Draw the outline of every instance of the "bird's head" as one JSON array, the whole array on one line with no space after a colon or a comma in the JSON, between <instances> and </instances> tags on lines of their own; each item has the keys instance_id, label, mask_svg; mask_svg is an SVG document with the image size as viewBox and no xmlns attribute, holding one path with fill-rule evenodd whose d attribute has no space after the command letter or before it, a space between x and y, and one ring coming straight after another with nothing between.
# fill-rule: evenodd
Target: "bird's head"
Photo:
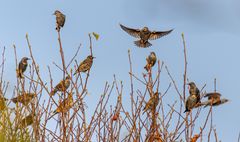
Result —
<instances>
[{"instance_id":1,"label":"bird's head","mask_svg":"<svg viewBox=\"0 0 240 142\"><path fill-rule=\"evenodd\" d=\"M222 99L221 100L221 104L228 102L229 102L229 100L224 98Z\"/></svg>"},{"instance_id":2,"label":"bird's head","mask_svg":"<svg viewBox=\"0 0 240 142\"><path fill-rule=\"evenodd\" d=\"M150 52L151 56L156 56L155 52L151 52L151 54Z\"/></svg>"},{"instance_id":3,"label":"bird's head","mask_svg":"<svg viewBox=\"0 0 240 142\"><path fill-rule=\"evenodd\" d=\"M142 30L145 32L149 31L148 28L149 27L144 27Z\"/></svg>"},{"instance_id":4,"label":"bird's head","mask_svg":"<svg viewBox=\"0 0 240 142\"><path fill-rule=\"evenodd\" d=\"M95 57L91 55L90 54L87 58L93 60L91 59L97 58Z\"/></svg>"},{"instance_id":5,"label":"bird's head","mask_svg":"<svg viewBox=\"0 0 240 142\"><path fill-rule=\"evenodd\" d=\"M57 15L62 13L58 10L56 10L53 14L53 15Z\"/></svg>"},{"instance_id":6,"label":"bird's head","mask_svg":"<svg viewBox=\"0 0 240 142\"><path fill-rule=\"evenodd\" d=\"M188 87L192 88L196 87L195 83L193 82L191 82L187 84L190 86Z\"/></svg>"},{"instance_id":7,"label":"bird's head","mask_svg":"<svg viewBox=\"0 0 240 142\"><path fill-rule=\"evenodd\" d=\"M22 63L27 63L28 59L29 60L31 59L27 57L23 57L21 60Z\"/></svg>"}]
</instances>

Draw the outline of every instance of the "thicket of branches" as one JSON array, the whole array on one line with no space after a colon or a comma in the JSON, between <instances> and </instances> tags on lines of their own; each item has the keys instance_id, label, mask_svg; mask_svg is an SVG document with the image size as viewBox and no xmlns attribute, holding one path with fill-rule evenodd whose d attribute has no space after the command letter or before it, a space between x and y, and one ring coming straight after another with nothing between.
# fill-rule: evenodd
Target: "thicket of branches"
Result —
<instances>
[{"instance_id":1,"label":"thicket of branches","mask_svg":"<svg viewBox=\"0 0 240 142\"><path fill-rule=\"evenodd\" d=\"M60 31L58 31L59 53L61 55L62 65L55 64L53 68L58 68L63 80L66 76L70 76L70 87L66 90L62 92L57 92L55 96L50 96L50 92L54 89L55 85L53 82L59 82L52 78L50 66L48 68L49 78L42 78L41 71L37 60L35 60L34 45L32 48L28 34L26 37L31 60L26 72L24 74L24 78L16 78L17 82L11 96L15 97L21 95L26 92L36 94L27 106L20 103L13 104L11 100L1 101L0 130L0 141L85 141L101 141L105 142L122 141L129 141L133 142L146 141L166 142L183 141L191 142L200 141L208 141L212 140L219 141L216 129L213 125L212 107L209 107L208 115L201 115L202 107L196 108L189 113L183 113L185 109L185 102L188 95L187 85L187 55L184 35L182 35L183 44L182 46L185 63L184 66L184 72L181 86L177 85L174 78L171 74L171 72L163 62L158 61L156 67L158 69L155 73L151 69L143 75L138 75L133 72L131 54L130 50L128 51L129 65L130 91L128 89L130 102L130 106L124 106L122 98L123 92L123 83L114 76L112 83L106 82L98 102L95 102L96 105L95 110L89 110L84 103L87 96L87 90L89 85L97 87L102 87L88 81L91 75L94 70L90 70L86 73L81 73L74 76L73 73L77 68L78 64L76 60L80 47L77 50L72 56L71 62L66 62L61 41ZM4 75L8 75L4 71L5 51L5 47L2 52L2 59L0 79L0 88L2 97L6 95L6 91L8 88L8 81L4 81ZM51 116L54 110L58 107L60 102L67 98L71 93L73 96L73 106L69 109L63 103L63 108L68 109L52 117ZM160 94L159 99L159 103L149 111L144 112L143 109L148 101L157 92ZM167 71L170 82L169 86L164 90L160 90L161 82L161 74L163 70ZM170 95L175 95L176 101L172 104L166 104L164 100L167 99L168 92L171 87L175 89L176 93ZM94 55L94 48L92 44L92 34L89 34L89 51L90 55ZM18 67L19 59L17 55L17 49L14 44L16 70ZM26 124L21 120L28 116L32 116L32 123L29 119ZM115 102L110 102L109 99L117 95L112 93L116 91L118 97ZM196 122L201 118L205 122L197 126ZM204 94L204 85L201 90L201 94ZM91 112L91 116L86 116L87 112ZM141 83L141 87L135 83Z\"/></svg>"}]
</instances>

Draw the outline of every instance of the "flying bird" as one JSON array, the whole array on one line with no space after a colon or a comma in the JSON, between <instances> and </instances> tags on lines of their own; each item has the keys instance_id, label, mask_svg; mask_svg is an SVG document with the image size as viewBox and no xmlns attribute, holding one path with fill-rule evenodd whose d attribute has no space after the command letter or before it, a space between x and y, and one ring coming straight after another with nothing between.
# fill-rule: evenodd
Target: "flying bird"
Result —
<instances>
[{"instance_id":1,"label":"flying bird","mask_svg":"<svg viewBox=\"0 0 240 142\"><path fill-rule=\"evenodd\" d=\"M152 110L156 108L159 102L159 93L157 92L155 93L154 94L149 100L146 104L143 110L145 112L148 110Z\"/></svg>"},{"instance_id":2,"label":"flying bird","mask_svg":"<svg viewBox=\"0 0 240 142\"><path fill-rule=\"evenodd\" d=\"M89 55L86 59L82 61L78 67L79 68L75 71L74 75L76 75L76 74L81 72L85 72L89 70L90 70L91 67L93 63L93 59L96 58L91 55Z\"/></svg>"},{"instance_id":3,"label":"flying bird","mask_svg":"<svg viewBox=\"0 0 240 142\"><path fill-rule=\"evenodd\" d=\"M37 96L37 94L35 93L22 93L22 94L16 97L11 99L12 102L16 104L17 103L21 103L26 106L31 102L33 98Z\"/></svg>"},{"instance_id":4,"label":"flying bird","mask_svg":"<svg viewBox=\"0 0 240 142\"><path fill-rule=\"evenodd\" d=\"M64 92L65 91L69 88L70 84L70 76L67 76L67 77L59 82L50 93L50 97L51 96L55 95L58 91Z\"/></svg>"},{"instance_id":5,"label":"flying bird","mask_svg":"<svg viewBox=\"0 0 240 142\"><path fill-rule=\"evenodd\" d=\"M17 74L17 77L20 78L24 78L23 72L24 73L26 71L28 64L28 62L27 61L31 59L27 57L23 57L20 62L19 61L17 72L16 70Z\"/></svg>"},{"instance_id":6,"label":"flying bird","mask_svg":"<svg viewBox=\"0 0 240 142\"><path fill-rule=\"evenodd\" d=\"M136 38L141 39L134 42L136 46L137 46L141 48L146 48L152 46L152 44L147 40L154 40L162 37L172 32L174 30L172 29L168 31L151 31L147 28L149 27L144 27L141 29L137 29L129 28L120 24L120 27L126 32L130 35Z\"/></svg>"},{"instance_id":7,"label":"flying bird","mask_svg":"<svg viewBox=\"0 0 240 142\"><path fill-rule=\"evenodd\" d=\"M146 58L147 63L145 67L144 67L148 72L150 68L151 68L155 65L157 58L155 53L153 52L149 53L151 54Z\"/></svg>"},{"instance_id":8,"label":"flying bird","mask_svg":"<svg viewBox=\"0 0 240 142\"><path fill-rule=\"evenodd\" d=\"M211 93L207 93L204 97L209 99L207 101L202 103L202 105L205 105L205 107L210 106L217 106L225 103L229 101L230 100L223 98L222 100L221 98L221 94L217 92L213 92Z\"/></svg>"},{"instance_id":9,"label":"flying bird","mask_svg":"<svg viewBox=\"0 0 240 142\"><path fill-rule=\"evenodd\" d=\"M57 16L56 17L56 29L59 33L60 29L61 28L64 26L65 22L66 16L58 10L56 10L53 15Z\"/></svg>"},{"instance_id":10,"label":"flying bird","mask_svg":"<svg viewBox=\"0 0 240 142\"><path fill-rule=\"evenodd\" d=\"M48 120L50 119L57 114L61 112L61 113L65 113L69 111L69 109L71 109L74 103L72 93L69 93L67 98L65 99L61 102L60 103L56 110L53 112L52 116L49 117Z\"/></svg>"}]
</instances>

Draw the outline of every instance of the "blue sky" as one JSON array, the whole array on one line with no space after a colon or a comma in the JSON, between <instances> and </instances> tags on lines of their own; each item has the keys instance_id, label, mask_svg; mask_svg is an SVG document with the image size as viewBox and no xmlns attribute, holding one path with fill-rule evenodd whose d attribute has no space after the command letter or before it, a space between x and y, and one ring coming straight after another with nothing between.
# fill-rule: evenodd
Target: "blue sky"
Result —
<instances>
[{"instance_id":1,"label":"blue sky","mask_svg":"<svg viewBox=\"0 0 240 142\"><path fill-rule=\"evenodd\" d=\"M188 77L190 81L195 81L198 86L202 86L206 83L206 91L213 91L213 80L217 77L217 90L221 92L224 97L230 99L230 103L214 108L214 123L218 131L219 137L222 141L236 141L240 130L238 123L240 117L238 109L240 106L237 100L240 99L239 94L234 90L239 88L239 75L240 69L239 64L240 42L240 2L236 0L214 0L210 1L204 0L173 0L169 1L159 0L115 0L117 1L110 0L98 1L94 0L82 1L33 1L28 0L18 1L1 1L0 8L1 25L0 28L0 48L6 47L6 74L5 79L10 82L10 90L14 87L15 64L13 50L13 43L17 46L18 57L29 56L25 35L28 33L36 60L41 66L41 71L42 75L48 77L47 65L51 66L52 72L56 82L62 78L60 71L54 68L53 61L61 64L60 55L58 49L57 34L55 30L55 18L52 14L57 9L62 11L67 16L65 25L61 33L65 57L68 62L81 42L82 46L77 59L79 62L89 54L88 45L88 33L95 31L100 34L100 40L94 43L94 56L97 57L92 68L88 90L90 95L85 101L97 102L104 86L105 81L113 82L113 74L116 74L117 78L123 81L126 98L129 93L129 77L128 72L129 70L127 50L131 49L134 71L136 75L141 76L145 62L145 57L152 51L156 52L159 59L167 64L172 74L181 88L183 72L183 50L182 46L181 33L184 32L187 46L188 58ZM174 28L174 31L169 35L158 40L152 41L153 46L147 49L141 49L134 46L133 41L136 40L123 32L119 27L119 23L130 27L137 28L147 26L151 29L156 30L168 30ZM162 92L165 89L170 81L165 70L162 76L163 83ZM177 96L176 92L172 88L170 94ZM93 109L95 105L89 105L89 110ZM169 99L165 102L171 102Z\"/></svg>"}]
</instances>

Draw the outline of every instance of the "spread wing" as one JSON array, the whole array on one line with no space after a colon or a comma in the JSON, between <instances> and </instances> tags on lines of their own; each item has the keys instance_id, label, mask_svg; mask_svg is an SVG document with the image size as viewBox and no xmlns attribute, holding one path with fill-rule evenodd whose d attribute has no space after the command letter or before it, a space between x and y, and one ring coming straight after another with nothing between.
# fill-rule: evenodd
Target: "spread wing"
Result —
<instances>
[{"instance_id":1,"label":"spread wing","mask_svg":"<svg viewBox=\"0 0 240 142\"><path fill-rule=\"evenodd\" d=\"M153 31L150 36L149 39L150 40L154 40L162 37L166 35L167 35L173 31L173 29L172 29L168 31Z\"/></svg>"},{"instance_id":2,"label":"spread wing","mask_svg":"<svg viewBox=\"0 0 240 142\"><path fill-rule=\"evenodd\" d=\"M208 97L208 100L213 99L215 99L220 98L221 94L216 92L212 93L208 93L203 97Z\"/></svg>"},{"instance_id":3,"label":"spread wing","mask_svg":"<svg viewBox=\"0 0 240 142\"><path fill-rule=\"evenodd\" d=\"M130 35L136 38L140 38L140 30L138 29L134 29L126 27L120 24L120 27L126 32Z\"/></svg>"}]
</instances>

